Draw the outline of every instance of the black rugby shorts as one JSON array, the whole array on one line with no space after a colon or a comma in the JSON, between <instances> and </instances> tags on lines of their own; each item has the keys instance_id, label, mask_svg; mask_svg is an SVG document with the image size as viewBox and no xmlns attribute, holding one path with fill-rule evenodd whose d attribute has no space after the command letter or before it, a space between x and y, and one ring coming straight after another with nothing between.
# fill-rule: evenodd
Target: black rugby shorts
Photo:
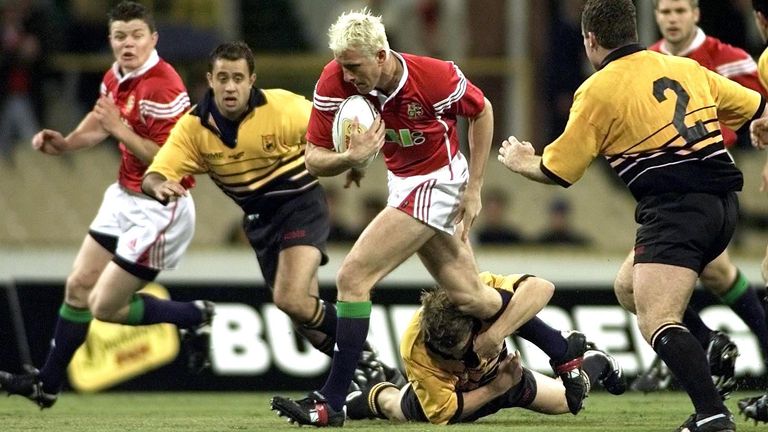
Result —
<instances>
[{"instance_id":1,"label":"black rugby shorts","mask_svg":"<svg viewBox=\"0 0 768 432\"><path fill-rule=\"evenodd\" d=\"M635 219L640 225L636 234L634 263L655 263L666 264L689 268L700 274L706 265L723 252L729 243L734 232L738 217L738 199L735 191L721 194L695 193L669 193L645 197L639 201L635 214Z\"/></svg>"}]
</instances>

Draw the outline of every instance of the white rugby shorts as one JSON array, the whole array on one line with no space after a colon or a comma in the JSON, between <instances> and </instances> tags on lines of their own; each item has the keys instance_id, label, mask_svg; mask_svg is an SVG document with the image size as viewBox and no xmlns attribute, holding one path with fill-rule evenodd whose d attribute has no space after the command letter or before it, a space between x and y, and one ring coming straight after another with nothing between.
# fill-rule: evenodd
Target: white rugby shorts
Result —
<instances>
[{"instance_id":1,"label":"white rugby shorts","mask_svg":"<svg viewBox=\"0 0 768 432\"><path fill-rule=\"evenodd\" d=\"M165 206L155 200L143 195L124 189L115 182L106 189L100 209L90 226L90 230L118 238L115 254L124 260L157 270L172 269L177 266L193 237L195 226L195 206L191 195L171 201Z\"/></svg>"},{"instance_id":2,"label":"white rugby shorts","mask_svg":"<svg viewBox=\"0 0 768 432\"><path fill-rule=\"evenodd\" d=\"M428 174L405 177L399 177L388 171L388 186L389 194L387 205L398 209L434 228L452 235L456 232L454 222L460 202L462 194L466 187L468 179L468 166L466 158L459 152L448 165Z\"/></svg>"}]
</instances>

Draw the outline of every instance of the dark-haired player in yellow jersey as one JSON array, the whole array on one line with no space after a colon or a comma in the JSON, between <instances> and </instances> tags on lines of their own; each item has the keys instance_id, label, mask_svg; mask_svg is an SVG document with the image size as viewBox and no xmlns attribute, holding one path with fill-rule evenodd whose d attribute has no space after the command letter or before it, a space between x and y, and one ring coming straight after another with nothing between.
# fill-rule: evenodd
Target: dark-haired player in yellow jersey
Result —
<instances>
[{"instance_id":1,"label":"dark-haired player in yellow jersey","mask_svg":"<svg viewBox=\"0 0 768 432\"><path fill-rule=\"evenodd\" d=\"M207 78L210 88L201 102L180 119L143 178L142 190L162 203L187 194L179 182L184 176L206 173L223 192L237 203L244 211L243 227L250 243L256 254L264 279L272 290L275 304L292 319L298 332L305 336L317 349L332 357L337 327L335 306L318 298L317 269L328 261L325 251L329 227L329 216L324 193L316 178L307 171L304 164L305 135L312 104L302 96L280 89L260 89L255 87L255 60L251 49L243 41L220 44L210 55ZM363 355L370 361L376 360L370 352ZM388 368L388 375L400 373Z\"/></svg>"},{"instance_id":2,"label":"dark-haired player in yellow jersey","mask_svg":"<svg viewBox=\"0 0 768 432\"><path fill-rule=\"evenodd\" d=\"M704 350L681 321L701 269L723 251L730 240L737 220L737 193L743 186L743 177L724 148L718 120L736 131L752 119L764 115L765 103L760 94L706 69L691 59L664 55L646 50L637 43L636 10L631 0L587 0L582 15L582 32L587 57L598 71L583 83L576 93L566 128L561 136L544 148L543 156L536 156L532 145L510 137L502 143L499 158L509 169L535 181L568 187L579 179L597 156L604 156L637 200L636 221L640 224L636 236L633 275L634 293L616 293L622 306L637 315L640 332L667 365L689 395L696 412L677 430L712 432L735 431L735 424L709 376L709 368Z\"/></svg>"}]
</instances>

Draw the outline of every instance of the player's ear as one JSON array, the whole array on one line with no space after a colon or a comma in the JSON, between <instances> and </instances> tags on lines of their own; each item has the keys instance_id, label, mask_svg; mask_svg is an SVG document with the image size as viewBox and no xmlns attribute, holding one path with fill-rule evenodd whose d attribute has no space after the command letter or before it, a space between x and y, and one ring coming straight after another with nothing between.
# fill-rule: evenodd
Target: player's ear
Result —
<instances>
[{"instance_id":1,"label":"player's ear","mask_svg":"<svg viewBox=\"0 0 768 432\"><path fill-rule=\"evenodd\" d=\"M257 76L256 73L252 73L249 78L250 85L253 86L255 84Z\"/></svg>"},{"instance_id":2,"label":"player's ear","mask_svg":"<svg viewBox=\"0 0 768 432\"><path fill-rule=\"evenodd\" d=\"M377 51L375 56L378 64L383 64L384 62L387 58L389 54L387 50L383 49L381 49Z\"/></svg>"},{"instance_id":3,"label":"player's ear","mask_svg":"<svg viewBox=\"0 0 768 432\"><path fill-rule=\"evenodd\" d=\"M698 24L699 23L700 15L700 8L698 7L694 7L692 11L694 22L694 23Z\"/></svg>"},{"instance_id":4,"label":"player's ear","mask_svg":"<svg viewBox=\"0 0 768 432\"><path fill-rule=\"evenodd\" d=\"M213 76L211 72L207 72L206 74L206 78L209 86L211 88L213 88Z\"/></svg>"}]
</instances>

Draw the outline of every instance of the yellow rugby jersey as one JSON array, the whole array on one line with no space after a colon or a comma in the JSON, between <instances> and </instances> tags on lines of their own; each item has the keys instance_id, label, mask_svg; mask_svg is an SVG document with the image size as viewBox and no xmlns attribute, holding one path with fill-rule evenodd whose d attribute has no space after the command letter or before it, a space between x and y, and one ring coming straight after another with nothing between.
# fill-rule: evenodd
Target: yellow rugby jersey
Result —
<instances>
[{"instance_id":1,"label":"yellow rugby jersey","mask_svg":"<svg viewBox=\"0 0 768 432\"><path fill-rule=\"evenodd\" d=\"M482 362L477 368L467 368L461 360L446 359L428 350L425 344L420 325L421 307L413 316L401 339L400 349L407 375L426 417L434 424L446 424L458 421L462 411L463 401L461 393L470 391L491 381L496 375L499 360L508 355L505 348L497 358ZM484 272L479 275L484 283L495 288L513 292L518 285L531 275L517 274L506 276ZM483 323L483 330L491 324Z\"/></svg>"},{"instance_id":2,"label":"yellow rugby jersey","mask_svg":"<svg viewBox=\"0 0 768 432\"><path fill-rule=\"evenodd\" d=\"M211 112L215 103L210 89L201 102L178 121L146 172L158 172L168 179L177 181L186 175L207 174L222 191L231 198L248 213L257 211L268 199L281 198L305 190L319 182L306 170L304 162L305 135L312 104L303 96L280 89L257 89L253 88L249 100L249 107L238 126L236 141L226 144Z\"/></svg>"},{"instance_id":3,"label":"yellow rugby jersey","mask_svg":"<svg viewBox=\"0 0 768 432\"><path fill-rule=\"evenodd\" d=\"M541 170L554 181L566 187L577 181L597 156L604 156L636 198L668 192L704 192L717 193L741 190L743 179L723 145L718 121L735 130L762 112L764 102L760 94L706 69L688 58L666 55L646 50L635 44L617 49L606 58L600 69L583 83L576 92L565 132L543 150Z\"/></svg>"},{"instance_id":4,"label":"yellow rugby jersey","mask_svg":"<svg viewBox=\"0 0 768 432\"><path fill-rule=\"evenodd\" d=\"M758 61L758 74L760 82L764 88L768 90L768 49L765 49L761 54Z\"/></svg>"}]
</instances>

